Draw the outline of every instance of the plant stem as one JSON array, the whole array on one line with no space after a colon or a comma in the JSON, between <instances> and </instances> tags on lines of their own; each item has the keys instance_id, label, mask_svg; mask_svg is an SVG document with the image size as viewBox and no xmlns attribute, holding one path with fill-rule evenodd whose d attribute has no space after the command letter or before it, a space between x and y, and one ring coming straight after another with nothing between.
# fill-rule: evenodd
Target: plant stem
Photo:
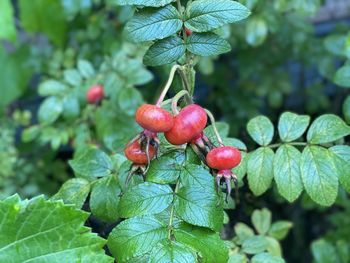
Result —
<instances>
[{"instance_id":1,"label":"plant stem","mask_svg":"<svg viewBox=\"0 0 350 263\"><path fill-rule=\"evenodd\" d=\"M187 90L182 90L174 96L172 100L172 106L171 104L172 110L172 111L175 116L179 114L179 112L177 108L178 102L182 97L186 95L190 96Z\"/></svg>"},{"instance_id":2,"label":"plant stem","mask_svg":"<svg viewBox=\"0 0 350 263\"><path fill-rule=\"evenodd\" d=\"M173 224L175 208L174 205L174 201L173 199L172 205L168 227L168 239L171 240L172 236ZM177 194L180 184L180 179L178 179L175 187L174 194L173 192L174 197L174 199L176 194Z\"/></svg>"},{"instance_id":3,"label":"plant stem","mask_svg":"<svg viewBox=\"0 0 350 263\"><path fill-rule=\"evenodd\" d=\"M172 83L176 72L179 69L181 69L181 66L179 65L174 65L171 69L168 80L158 100L156 104L156 106L160 106L164 99L171 86Z\"/></svg>"},{"instance_id":4,"label":"plant stem","mask_svg":"<svg viewBox=\"0 0 350 263\"><path fill-rule=\"evenodd\" d=\"M218 131L215 123L215 119L213 115L209 110L205 109L206 112L210 120L216 137L220 145L222 146L224 145L221 137Z\"/></svg>"},{"instance_id":5,"label":"plant stem","mask_svg":"<svg viewBox=\"0 0 350 263\"><path fill-rule=\"evenodd\" d=\"M306 146L309 144L306 142L293 142L289 143L280 143L274 144L267 146L270 148L277 148L285 144L291 145L294 146Z\"/></svg>"}]
</instances>

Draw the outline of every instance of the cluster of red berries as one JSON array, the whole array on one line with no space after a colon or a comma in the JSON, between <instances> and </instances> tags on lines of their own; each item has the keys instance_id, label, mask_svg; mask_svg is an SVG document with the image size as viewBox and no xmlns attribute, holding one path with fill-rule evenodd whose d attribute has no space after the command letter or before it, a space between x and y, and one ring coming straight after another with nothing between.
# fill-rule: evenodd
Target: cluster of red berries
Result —
<instances>
[{"instance_id":1,"label":"cluster of red berries","mask_svg":"<svg viewBox=\"0 0 350 263\"><path fill-rule=\"evenodd\" d=\"M195 104L191 104L181 109L175 116L159 106L148 104L143 104L136 112L135 120L144 130L137 136L127 144L124 151L126 156L133 164L127 182L133 173L140 172L144 177L151 160L157 155L159 144L157 133L163 133L168 142L174 145L181 145L189 143L195 151L216 176L218 186L223 178L227 186L228 194L231 192L231 185L230 180L234 179L236 183L236 176L230 171L241 163L241 154L239 150L234 147L221 145L217 147L204 135L203 131L207 124L207 111L200 106Z\"/></svg>"}]
</instances>

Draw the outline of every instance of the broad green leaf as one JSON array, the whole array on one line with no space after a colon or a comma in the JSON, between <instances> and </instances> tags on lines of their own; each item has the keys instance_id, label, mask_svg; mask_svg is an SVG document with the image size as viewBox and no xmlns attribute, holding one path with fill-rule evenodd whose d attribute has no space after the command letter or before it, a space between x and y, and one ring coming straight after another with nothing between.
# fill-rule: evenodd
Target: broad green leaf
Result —
<instances>
[{"instance_id":1,"label":"broad green leaf","mask_svg":"<svg viewBox=\"0 0 350 263\"><path fill-rule=\"evenodd\" d=\"M315 146L309 146L304 149L302 154L300 167L303 183L306 191L313 201L321 205L325 206L329 206L333 204L336 198L338 191L338 183L337 172L334 166L334 161L330 152L326 149L321 147Z\"/></svg>"},{"instance_id":2,"label":"broad green leaf","mask_svg":"<svg viewBox=\"0 0 350 263\"><path fill-rule=\"evenodd\" d=\"M105 262L112 263L113 259L105 255L103 248L105 241L90 231L90 228L84 226L89 214L76 209L70 205L65 205L60 201L47 201L41 196L28 200L20 200L18 196L12 196L0 202L0 216L1 220L0 231L0 262L16 263L25 262L47 262L54 263L62 262L62 258L66 262Z\"/></svg>"},{"instance_id":3,"label":"broad green leaf","mask_svg":"<svg viewBox=\"0 0 350 263\"><path fill-rule=\"evenodd\" d=\"M256 150L248 155L247 171L249 187L256 196L262 195L270 187L273 177L273 168L274 152L269 148L265 147L261 147Z\"/></svg>"},{"instance_id":4,"label":"broad green leaf","mask_svg":"<svg viewBox=\"0 0 350 263\"><path fill-rule=\"evenodd\" d=\"M247 166L248 156L246 152L241 151L241 154L242 158L241 163L231 171L237 176L238 180L238 181L242 181L244 177L247 173Z\"/></svg>"},{"instance_id":5,"label":"broad green leaf","mask_svg":"<svg viewBox=\"0 0 350 263\"><path fill-rule=\"evenodd\" d=\"M40 133L40 129L39 125L35 125L30 127L29 127L23 130L22 134L22 138L21 138L24 143L32 141L38 137Z\"/></svg>"},{"instance_id":6,"label":"broad green leaf","mask_svg":"<svg viewBox=\"0 0 350 263\"><path fill-rule=\"evenodd\" d=\"M209 172L209 171L202 166L201 165L191 164L186 164L186 165L182 167L181 173L180 176L182 185L186 187L190 188L193 186L197 187L202 188L202 190L209 194L210 193L214 195L215 195L216 191L214 185L214 181L213 177Z\"/></svg>"},{"instance_id":7,"label":"broad green leaf","mask_svg":"<svg viewBox=\"0 0 350 263\"><path fill-rule=\"evenodd\" d=\"M137 108L141 105L143 101L141 93L136 89L134 88L125 88L120 91L118 98L118 103L121 110L124 111L127 115L131 116L135 113Z\"/></svg>"},{"instance_id":8,"label":"broad green leaf","mask_svg":"<svg viewBox=\"0 0 350 263\"><path fill-rule=\"evenodd\" d=\"M211 31L229 23L233 23L241 20L246 18L250 15L250 11L244 6L238 2L229 0L218 0L214 1L208 0L193 1L187 8L187 15L185 25L188 28L196 32L206 32Z\"/></svg>"},{"instance_id":9,"label":"broad green leaf","mask_svg":"<svg viewBox=\"0 0 350 263\"><path fill-rule=\"evenodd\" d=\"M68 69L63 72L65 81L69 84L73 86L80 86L82 82L82 76L78 70L74 69Z\"/></svg>"},{"instance_id":10,"label":"broad green leaf","mask_svg":"<svg viewBox=\"0 0 350 263\"><path fill-rule=\"evenodd\" d=\"M47 97L41 105L39 109L38 116L40 123L45 124L51 124L57 120L60 116L63 110L63 105L62 100L56 97Z\"/></svg>"},{"instance_id":11,"label":"broad green leaf","mask_svg":"<svg viewBox=\"0 0 350 263\"><path fill-rule=\"evenodd\" d=\"M144 6L157 7L164 6L174 1L175 0L113 0L114 3L118 5L137 5Z\"/></svg>"},{"instance_id":12,"label":"broad green leaf","mask_svg":"<svg viewBox=\"0 0 350 263\"><path fill-rule=\"evenodd\" d=\"M176 181L179 177L182 170L182 164L184 160L184 155L177 152L171 152L171 153L163 155L159 158L152 161L148 170L146 180L150 182L161 184L165 184L176 183Z\"/></svg>"},{"instance_id":13,"label":"broad green leaf","mask_svg":"<svg viewBox=\"0 0 350 263\"><path fill-rule=\"evenodd\" d=\"M337 70L337 71L334 78L334 82L339 86L346 88L350 88L350 66L344 66Z\"/></svg>"},{"instance_id":14,"label":"broad green leaf","mask_svg":"<svg viewBox=\"0 0 350 263\"><path fill-rule=\"evenodd\" d=\"M130 259L134 257L141 256L151 251L157 243L167 238L168 233L168 229L166 225L154 217L152 216L143 216L141 217L135 217L124 221L114 228L110 234L108 238L108 247L114 257L116 258L117 262L129 262Z\"/></svg>"},{"instance_id":15,"label":"broad green leaf","mask_svg":"<svg viewBox=\"0 0 350 263\"><path fill-rule=\"evenodd\" d=\"M342 138L350 134L350 127L339 117L335 115L331 114L327 114L319 117L313 122L307 134L307 139L309 143L316 144L322 144L332 142Z\"/></svg>"},{"instance_id":16,"label":"broad green leaf","mask_svg":"<svg viewBox=\"0 0 350 263\"><path fill-rule=\"evenodd\" d=\"M34 0L30 1L24 0L19 0L19 5L21 26L28 32L43 33L56 45L62 46L65 41L67 28L67 24L64 12L63 6L61 5L61 1L55 0L50 1L40 0Z\"/></svg>"},{"instance_id":17,"label":"broad green leaf","mask_svg":"<svg viewBox=\"0 0 350 263\"><path fill-rule=\"evenodd\" d=\"M77 97L73 96L71 95L73 94L68 94L70 95L65 96L63 100L63 112L62 114L64 118L68 120L72 120L78 118L80 113L80 105Z\"/></svg>"},{"instance_id":18,"label":"broad green leaf","mask_svg":"<svg viewBox=\"0 0 350 263\"><path fill-rule=\"evenodd\" d=\"M111 175L100 179L94 183L91 194L90 199L90 207L92 214L101 219L108 222L116 222L120 215L118 207L118 204L120 200L121 190L115 175Z\"/></svg>"},{"instance_id":19,"label":"broad green leaf","mask_svg":"<svg viewBox=\"0 0 350 263\"><path fill-rule=\"evenodd\" d=\"M98 149L88 149L69 162L70 165L76 174L83 177L87 177L88 179L102 177L110 175L112 171L112 162L110 158L107 154L102 151Z\"/></svg>"},{"instance_id":20,"label":"broad green leaf","mask_svg":"<svg viewBox=\"0 0 350 263\"><path fill-rule=\"evenodd\" d=\"M164 241L160 243L152 250L148 263L191 263L196 262L196 254L190 249L182 244L175 241Z\"/></svg>"},{"instance_id":21,"label":"broad green leaf","mask_svg":"<svg viewBox=\"0 0 350 263\"><path fill-rule=\"evenodd\" d=\"M79 71L82 76L86 78L90 78L94 76L95 75L95 71L92 65L89 61L85 60L78 60L78 64L77 64Z\"/></svg>"},{"instance_id":22,"label":"broad green leaf","mask_svg":"<svg viewBox=\"0 0 350 263\"><path fill-rule=\"evenodd\" d=\"M325 38L324 45L327 51L328 51L332 54L338 56L345 56L345 47L346 37L342 34L336 35L338 34L331 34Z\"/></svg>"},{"instance_id":23,"label":"broad green leaf","mask_svg":"<svg viewBox=\"0 0 350 263\"><path fill-rule=\"evenodd\" d=\"M248 261L247 257L243 254L235 253L237 254L230 254L230 257L228 263L247 263Z\"/></svg>"},{"instance_id":24,"label":"broad green leaf","mask_svg":"<svg viewBox=\"0 0 350 263\"><path fill-rule=\"evenodd\" d=\"M4 39L14 41L16 40L16 36L17 34L14 21L14 13L12 5L10 0L4 0L0 1L0 39Z\"/></svg>"},{"instance_id":25,"label":"broad green leaf","mask_svg":"<svg viewBox=\"0 0 350 263\"><path fill-rule=\"evenodd\" d=\"M254 230L245 224L243 223L237 223L234 228L236 234L239 239L240 244L241 243L245 241L247 239L253 236L254 236Z\"/></svg>"},{"instance_id":26,"label":"broad green leaf","mask_svg":"<svg viewBox=\"0 0 350 263\"><path fill-rule=\"evenodd\" d=\"M336 145L338 146L334 146L329 149L336 157L334 157L335 166L338 172L338 175L340 183L346 191L350 193L350 146L344 145Z\"/></svg>"},{"instance_id":27,"label":"broad green leaf","mask_svg":"<svg viewBox=\"0 0 350 263\"><path fill-rule=\"evenodd\" d=\"M254 210L253 214L252 215L252 222L255 228L259 234L264 235L267 233L271 225L271 213L268 209L264 208L265 209L258 210Z\"/></svg>"},{"instance_id":28,"label":"broad green leaf","mask_svg":"<svg viewBox=\"0 0 350 263\"><path fill-rule=\"evenodd\" d=\"M342 110L343 108L343 114L347 123L350 123L350 95L349 95L344 102L343 106Z\"/></svg>"},{"instance_id":29,"label":"broad green leaf","mask_svg":"<svg viewBox=\"0 0 350 263\"><path fill-rule=\"evenodd\" d=\"M274 167L274 178L278 188L279 193L290 202L295 201L300 195L303 189L303 185L301 177L300 167L300 163L301 153L295 147L285 144L278 148L275 155L273 169Z\"/></svg>"},{"instance_id":30,"label":"broad green leaf","mask_svg":"<svg viewBox=\"0 0 350 263\"><path fill-rule=\"evenodd\" d=\"M279 135L282 141L287 142L291 142L297 139L303 135L309 125L310 121L310 117L306 115L300 115L290 112L286 112L281 115L281 116L279 120L278 127Z\"/></svg>"},{"instance_id":31,"label":"broad green leaf","mask_svg":"<svg viewBox=\"0 0 350 263\"><path fill-rule=\"evenodd\" d=\"M130 217L138 215L146 215L155 214L159 213L168 208L171 203L173 199L173 192L171 188L167 185L162 185L146 182L128 189L122 197L119 204L119 211L122 217Z\"/></svg>"},{"instance_id":32,"label":"broad green leaf","mask_svg":"<svg viewBox=\"0 0 350 263\"><path fill-rule=\"evenodd\" d=\"M51 80L47 80L41 83L38 88L38 93L42 96L50 96L61 95L65 94L66 91L67 93L68 87L61 82L57 81L58 80L49 79Z\"/></svg>"},{"instance_id":33,"label":"broad green leaf","mask_svg":"<svg viewBox=\"0 0 350 263\"><path fill-rule=\"evenodd\" d=\"M225 138L223 139L224 145L228 146L232 146L237 148L238 149L242 151L247 151L247 147L241 140L234 138Z\"/></svg>"},{"instance_id":34,"label":"broad green leaf","mask_svg":"<svg viewBox=\"0 0 350 263\"><path fill-rule=\"evenodd\" d=\"M183 224L178 228L174 229L174 233L176 241L186 245L190 247L199 253L202 259L202 263L226 263L228 260L228 251L223 240L221 240L218 234L208 229L202 228L197 227L185 224Z\"/></svg>"},{"instance_id":35,"label":"broad green leaf","mask_svg":"<svg viewBox=\"0 0 350 263\"><path fill-rule=\"evenodd\" d=\"M64 203L69 204L73 204L78 208L80 209L83 205L90 191L90 182L82 178L74 178L65 182L60 189L51 199L54 200L58 200L62 199Z\"/></svg>"},{"instance_id":36,"label":"broad green leaf","mask_svg":"<svg viewBox=\"0 0 350 263\"><path fill-rule=\"evenodd\" d=\"M254 236L247 238L242 244L242 250L244 253L251 254L256 254L265 251L267 248L268 244L266 240L263 236Z\"/></svg>"},{"instance_id":37,"label":"broad green leaf","mask_svg":"<svg viewBox=\"0 0 350 263\"><path fill-rule=\"evenodd\" d=\"M263 116L259 116L250 120L247 125L247 130L249 134L255 142L262 146L266 146L270 144L273 138L274 132L274 127L270 120L267 117Z\"/></svg>"},{"instance_id":38,"label":"broad green leaf","mask_svg":"<svg viewBox=\"0 0 350 263\"><path fill-rule=\"evenodd\" d=\"M292 227L293 225L291 222L287 221L275 221L271 226L269 230L268 235L277 239L278 240L283 240L287 235L289 231Z\"/></svg>"},{"instance_id":39,"label":"broad green leaf","mask_svg":"<svg viewBox=\"0 0 350 263\"><path fill-rule=\"evenodd\" d=\"M338 262L338 259L336 251L334 246L330 243L323 239L320 239L311 243L311 250L316 263L331 263Z\"/></svg>"},{"instance_id":40,"label":"broad green leaf","mask_svg":"<svg viewBox=\"0 0 350 263\"><path fill-rule=\"evenodd\" d=\"M275 238L267 236L265 236L265 238L267 242L267 247L266 249L271 255L281 257L282 255L282 249L280 244Z\"/></svg>"},{"instance_id":41,"label":"broad green leaf","mask_svg":"<svg viewBox=\"0 0 350 263\"><path fill-rule=\"evenodd\" d=\"M284 259L283 258L271 255L270 253L269 253L266 252L255 255L251 260L251 263L285 263Z\"/></svg>"},{"instance_id":42,"label":"broad green leaf","mask_svg":"<svg viewBox=\"0 0 350 263\"><path fill-rule=\"evenodd\" d=\"M149 48L144 57L144 61L145 65L154 66L158 66L162 65L169 64L178 60L184 55L186 48L182 39L177 36L172 36L156 42Z\"/></svg>"},{"instance_id":43,"label":"broad green leaf","mask_svg":"<svg viewBox=\"0 0 350 263\"><path fill-rule=\"evenodd\" d=\"M229 127L228 123L224 122L216 122L215 125L221 137L224 138L228 136L230 127ZM212 125L210 125L205 128L204 133L212 142L217 142L217 138L216 136Z\"/></svg>"},{"instance_id":44,"label":"broad green leaf","mask_svg":"<svg viewBox=\"0 0 350 263\"><path fill-rule=\"evenodd\" d=\"M255 17L255 18L250 19L247 21L246 32L246 40L249 45L256 47L264 43L266 38L268 34L268 25L265 20L259 17Z\"/></svg>"},{"instance_id":45,"label":"broad green leaf","mask_svg":"<svg viewBox=\"0 0 350 263\"><path fill-rule=\"evenodd\" d=\"M134 16L125 26L125 31L130 39L135 42L139 42L150 41L159 39L163 39L174 34L180 30L183 24L180 18L180 15L176 8L171 5L166 6L161 8L153 9L155 8L146 8L142 9L137 13Z\"/></svg>"},{"instance_id":46,"label":"broad green leaf","mask_svg":"<svg viewBox=\"0 0 350 263\"><path fill-rule=\"evenodd\" d=\"M204 33L200 34L198 33L194 33L189 37L187 38L186 45L188 50L193 54L206 57L207 56L213 56L228 52L232 49L231 48L230 44L224 39L220 37L213 33Z\"/></svg>"},{"instance_id":47,"label":"broad green leaf","mask_svg":"<svg viewBox=\"0 0 350 263\"><path fill-rule=\"evenodd\" d=\"M178 216L185 221L193 225L201 226L210 228L217 231L222 227L223 221L223 210L222 205L219 200L214 191L207 192L205 188L198 186L194 185L190 187L184 187L180 188L176 195L175 200L175 210Z\"/></svg>"}]
</instances>

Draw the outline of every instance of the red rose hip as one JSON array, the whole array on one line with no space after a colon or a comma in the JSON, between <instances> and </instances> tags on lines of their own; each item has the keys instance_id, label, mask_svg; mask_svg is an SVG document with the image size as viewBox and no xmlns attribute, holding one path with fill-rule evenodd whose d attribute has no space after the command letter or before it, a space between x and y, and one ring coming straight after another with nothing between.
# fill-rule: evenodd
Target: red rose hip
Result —
<instances>
[{"instance_id":1,"label":"red rose hip","mask_svg":"<svg viewBox=\"0 0 350 263\"><path fill-rule=\"evenodd\" d=\"M220 171L223 170L230 170L239 165L241 161L241 154L239 150L237 148L229 146L222 146L224 147L219 147L212 150L208 153L206 157L206 161L209 167Z\"/></svg>"},{"instance_id":2,"label":"red rose hip","mask_svg":"<svg viewBox=\"0 0 350 263\"><path fill-rule=\"evenodd\" d=\"M185 28L185 32L188 37L192 35L193 31L191 29Z\"/></svg>"},{"instance_id":3,"label":"red rose hip","mask_svg":"<svg viewBox=\"0 0 350 263\"><path fill-rule=\"evenodd\" d=\"M174 125L171 130L165 133L165 136L168 141L169 142L174 145L181 145L189 142L198 136L202 132L205 127L207 123L207 114L203 108L195 104L192 104L185 107L180 111L178 115L174 117Z\"/></svg>"},{"instance_id":4,"label":"red rose hip","mask_svg":"<svg viewBox=\"0 0 350 263\"><path fill-rule=\"evenodd\" d=\"M135 117L136 121L140 126L146 130L148 130L156 133L169 131L173 126L174 124L174 119L172 115L167 111L163 109L158 106L149 104L145 104L138 108L136 112Z\"/></svg>"},{"instance_id":5,"label":"red rose hip","mask_svg":"<svg viewBox=\"0 0 350 263\"><path fill-rule=\"evenodd\" d=\"M145 165L149 163L148 162L146 151L143 151L141 148L140 142L138 141L136 141L132 143L125 148L124 152L127 159L133 162L133 164L141 165ZM155 148L151 145L149 145L149 159L152 160L155 154Z\"/></svg>"},{"instance_id":6,"label":"red rose hip","mask_svg":"<svg viewBox=\"0 0 350 263\"><path fill-rule=\"evenodd\" d=\"M95 85L91 87L90 87L86 94L86 96L88 103L93 104L97 103L103 99L104 95L104 90L103 86L99 85Z\"/></svg>"}]
</instances>

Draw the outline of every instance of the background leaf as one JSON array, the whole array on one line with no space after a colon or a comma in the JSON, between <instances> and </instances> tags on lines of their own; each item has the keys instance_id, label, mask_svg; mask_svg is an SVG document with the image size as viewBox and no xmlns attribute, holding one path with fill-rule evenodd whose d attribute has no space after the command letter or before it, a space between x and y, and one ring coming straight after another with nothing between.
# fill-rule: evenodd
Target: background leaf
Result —
<instances>
[{"instance_id":1,"label":"background leaf","mask_svg":"<svg viewBox=\"0 0 350 263\"><path fill-rule=\"evenodd\" d=\"M274 129L273 125L269 119L267 117L263 116L259 116L250 120L247 125L247 130L249 134L253 139L257 143L262 146L266 146L271 143L274 133Z\"/></svg>"},{"instance_id":2,"label":"background leaf","mask_svg":"<svg viewBox=\"0 0 350 263\"><path fill-rule=\"evenodd\" d=\"M118 5L135 5L146 6L157 7L164 6L174 1L175 0L114 0L114 2Z\"/></svg>"},{"instance_id":3,"label":"background leaf","mask_svg":"<svg viewBox=\"0 0 350 263\"><path fill-rule=\"evenodd\" d=\"M39 109L38 115L39 121L43 124L51 124L57 120L61 114L63 110L63 105L62 100L56 97L49 97L45 99L45 100L41 105Z\"/></svg>"},{"instance_id":4,"label":"background leaf","mask_svg":"<svg viewBox=\"0 0 350 263\"><path fill-rule=\"evenodd\" d=\"M255 228L259 234L264 235L266 234L269 229L271 225L271 212L265 208L261 210L254 210L253 214L252 215L252 222Z\"/></svg>"},{"instance_id":5,"label":"background leaf","mask_svg":"<svg viewBox=\"0 0 350 263\"><path fill-rule=\"evenodd\" d=\"M4 1L0 1L0 39L4 39L8 40L15 41L16 39L17 34L14 21L14 14L12 5L10 0L2 0Z\"/></svg>"},{"instance_id":6,"label":"background leaf","mask_svg":"<svg viewBox=\"0 0 350 263\"><path fill-rule=\"evenodd\" d=\"M338 172L339 181L346 191L350 193L350 146L344 145L338 145L331 147L329 150L336 155L335 160L334 160L336 168Z\"/></svg>"},{"instance_id":7,"label":"background leaf","mask_svg":"<svg viewBox=\"0 0 350 263\"><path fill-rule=\"evenodd\" d=\"M297 139L303 135L309 125L310 121L310 117L306 115L300 115L290 112L286 112L281 115L281 116L279 120L278 127L279 134L282 141L287 142L291 142Z\"/></svg>"}]
</instances>

